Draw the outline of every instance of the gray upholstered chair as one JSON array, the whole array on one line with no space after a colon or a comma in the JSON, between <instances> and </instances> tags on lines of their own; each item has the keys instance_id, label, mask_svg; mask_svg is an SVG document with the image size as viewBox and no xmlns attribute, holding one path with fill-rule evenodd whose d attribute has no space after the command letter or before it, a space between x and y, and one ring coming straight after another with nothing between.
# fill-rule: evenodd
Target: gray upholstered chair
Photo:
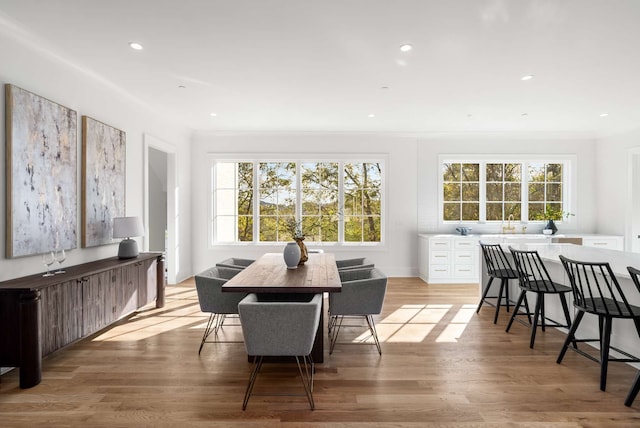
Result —
<instances>
[{"instance_id":1,"label":"gray upholstered chair","mask_svg":"<svg viewBox=\"0 0 640 428\"><path fill-rule=\"evenodd\" d=\"M257 376L261 369L264 356L286 356L295 357L306 395L312 410L315 406L313 398L313 380L314 364L310 354L312 350L314 341L319 324L322 304L322 293L313 295L301 294L286 301L272 301L267 294L259 298L257 294L250 294L239 303L238 307L247 353L254 357L254 367L250 376L243 403L244 411L251 395ZM300 358L302 358L303 366L301 366Z\"/></svg>"},{"instance_id":2,"label":"gray upholstered chair","mask_svg":"<svg viewBox=\"0 0 640 428\"><path fill-rule=\"evenodd\" d=\"M329 293L329 319L330 355L333 351L345 316L361 316L365 318L371 334L380 355L382 354L373 317L381 312L386 292L387 276L377 268L355 269L339 272L343 289L338 293ZM352 326L343 325L347 328Z\"/></svg>"},{"instance_id":3,"label":"gray upholstered chair","mask_svg":"<svg viewBox=\"0 0 640 428\"><path fill-rule=\"evenodd\" d=\"M198 353L200 353L209 335L213 332L216 337L219 330L222 326L227 315L232 314L238 314L238 304L248 293L223 293L221 289L222 285L242 270L217 266L208 269L195 276L196 288L201 311L211 313L202 338Z\"/></svg>"},{"instance_id":4,"label":"gray upholstered chair","mask_svg":"<svg viewBox=\"0 0 640 428\"><path fill-rule=\"evenodd\" d=\"M248 259L232 257L217 263L216 262L216 266L226 267L230 268L239 269L243 269L256 261L253 259Z\"/></svg>"},{"instance_id":5,"label":"gray upholstered chair","mask_svg":"<svg viewBox=\"0 0 640 428\"><path fill-rule=\"evenodd\" d=\"M355 269L366 269L374 267L374 263L370 260L366 258L354 258L350 259L337 260L336 264L339 271Z\"/></svg>"}]
</instances>

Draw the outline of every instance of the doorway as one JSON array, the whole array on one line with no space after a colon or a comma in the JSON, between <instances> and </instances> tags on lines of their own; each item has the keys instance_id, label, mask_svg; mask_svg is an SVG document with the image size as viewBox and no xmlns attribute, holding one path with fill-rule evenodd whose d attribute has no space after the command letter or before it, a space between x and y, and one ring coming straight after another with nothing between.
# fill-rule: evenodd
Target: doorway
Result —
<instances>
[{"instance_id":1,"label":"doorway","mask_svg":"<svg viewBox=\"0 0 640 428\"><path fill-rule=\"evenodd\" d=\"M179 254L176 233L179 229L177 203L176 150L174 146L146 133L144 139L144 147L145 169L144 174L145 184L144 198L145 216L144 222L146 230L144 243L145 251L161 252L165 253L165 277L167 284L175 284L179 265Z\"/></svg>"},{"instance_id":2,"label":"doorway","mask_svg":"<svg viewBox=\"0 0 640 428\"><path fill-rule=\"evenodd\" d=\"M627 244L625 247L629 251L640 253L640 147L629 149L628 162L628 181L629 185L627 203L627 210L626 233L625 240Z\"/></svg>"}]
</instances>

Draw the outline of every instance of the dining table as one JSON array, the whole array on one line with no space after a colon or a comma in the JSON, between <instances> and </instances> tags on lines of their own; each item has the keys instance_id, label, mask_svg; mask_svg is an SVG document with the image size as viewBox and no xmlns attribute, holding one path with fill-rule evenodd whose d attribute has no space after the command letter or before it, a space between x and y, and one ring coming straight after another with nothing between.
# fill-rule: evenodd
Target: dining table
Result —
<instances>
[{"instance_id":1,"label":"dining table","mask_svg":"<svg viewBox=\"0 0 640 428\"><path fill-rule=\"evenodd\" d=\"M288 300L302 294L314 294L328 292L340 292L342 287L334 255L326 252L309 254L307 261L293 269L287 269L282 253L266 253L236 275L222 286L222 292L233 292L256 293L272 300ZM324 360L324 298L323 300L319 324L311 354L314 362L321 364Z\"/></svg>"}]
</instances>

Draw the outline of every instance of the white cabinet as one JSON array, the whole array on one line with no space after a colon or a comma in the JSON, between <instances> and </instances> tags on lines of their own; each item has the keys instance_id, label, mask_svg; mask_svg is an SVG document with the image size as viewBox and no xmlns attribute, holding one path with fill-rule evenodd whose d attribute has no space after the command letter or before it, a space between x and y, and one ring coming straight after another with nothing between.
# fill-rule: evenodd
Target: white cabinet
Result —
<instances>
[{"instance_id":1,"label":"white cabinet","mask_svg":"<svg viewBox=\"0 0 640 428\"><path fill-rule=\"evenodd\" d=\"M603 248L624 251L624 240L622 236L606 236L582 236L582 245L590 247Z\"/></svg>"},{"instance_id":2,"label":"white cabinet","mask_svg":"<svg viewBox=\"0 0 640 428\"><path fill-rule=\"evenodd\" d=\"M478 238L473 236L464 237L460 236L432 235L419 235L420 257L420 277L428 283L471 283L478 282L478 264L477 260L478 254Z\"/></svg>"}]
</instances>

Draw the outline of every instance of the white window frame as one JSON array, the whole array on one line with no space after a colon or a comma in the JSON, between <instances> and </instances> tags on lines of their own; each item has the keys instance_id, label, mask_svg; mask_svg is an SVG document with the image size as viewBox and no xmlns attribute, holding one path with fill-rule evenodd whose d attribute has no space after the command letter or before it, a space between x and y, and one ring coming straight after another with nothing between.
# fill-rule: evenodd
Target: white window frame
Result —
<instances>
[{"instance_id":1,"label":"white window frame","mask_svg":"<svg viewBox=\"0 0 640 428\"><path fill-rule=\"evenodd\" d=\"M486 171L485 164L490 163L523 163L521 196L522 202L521 210L522 214L522 219L515 219L515 223L528 224L543 224L545 220L528 220L528 164L533 162L546 164L555 163L563 163L563 211L574 213L576 205L575 196L575 189L577 189L577 155L565 155L561 154L547 155L515 154L440 154L438 158L438 224L444 226L455 224L500 224L503 220L486 220ZM443 217L444 201L444 183L442 169L443 163L480 163L480 179L479 200L480 208L478 221L452 220L445 221ZM571 224L573 217L571 216L555 222L559 223Z\"/></svg>"},{"instance_id":2,"label":"white window frame","mask_svg":"<svg viewBox=\"0 0 640 428\"><path fill-rule=\"evenodd\" d=\"M375 153L359 154L318 154L304 153L296 154L252 153L243 154L221 153L208 153L210 169L210 178L208 192L208 245L210 249L224 245L236 246L251 245L280 245L284 242L270 241L259 241L259 214L256 210L259 204L259 196L257 191L254 192L253 199L254 220L253 225L253 240L241 242L237 241L217 241L215 227L215 188L216 190L214 167L216 162L253 162L254 176L254 184L257 177L259 162L289 162L304 163L337 162L342 173L344 163L378 163L382 164L381 207L380 242L344 242L344 215L339 217L338 242L313 242L313 247L367 247L382 248L386 247L386 226L387 222L386 195L386 182L388 163L388 155ZM339 177L339 193L338 198L339 206L343 207L344 195L344 178L341 173ZM300 174L296 174L298 181L296 191L298 196L296 204L296 213L300 214L301 197Z\"/></svg>"}]
</instances>

